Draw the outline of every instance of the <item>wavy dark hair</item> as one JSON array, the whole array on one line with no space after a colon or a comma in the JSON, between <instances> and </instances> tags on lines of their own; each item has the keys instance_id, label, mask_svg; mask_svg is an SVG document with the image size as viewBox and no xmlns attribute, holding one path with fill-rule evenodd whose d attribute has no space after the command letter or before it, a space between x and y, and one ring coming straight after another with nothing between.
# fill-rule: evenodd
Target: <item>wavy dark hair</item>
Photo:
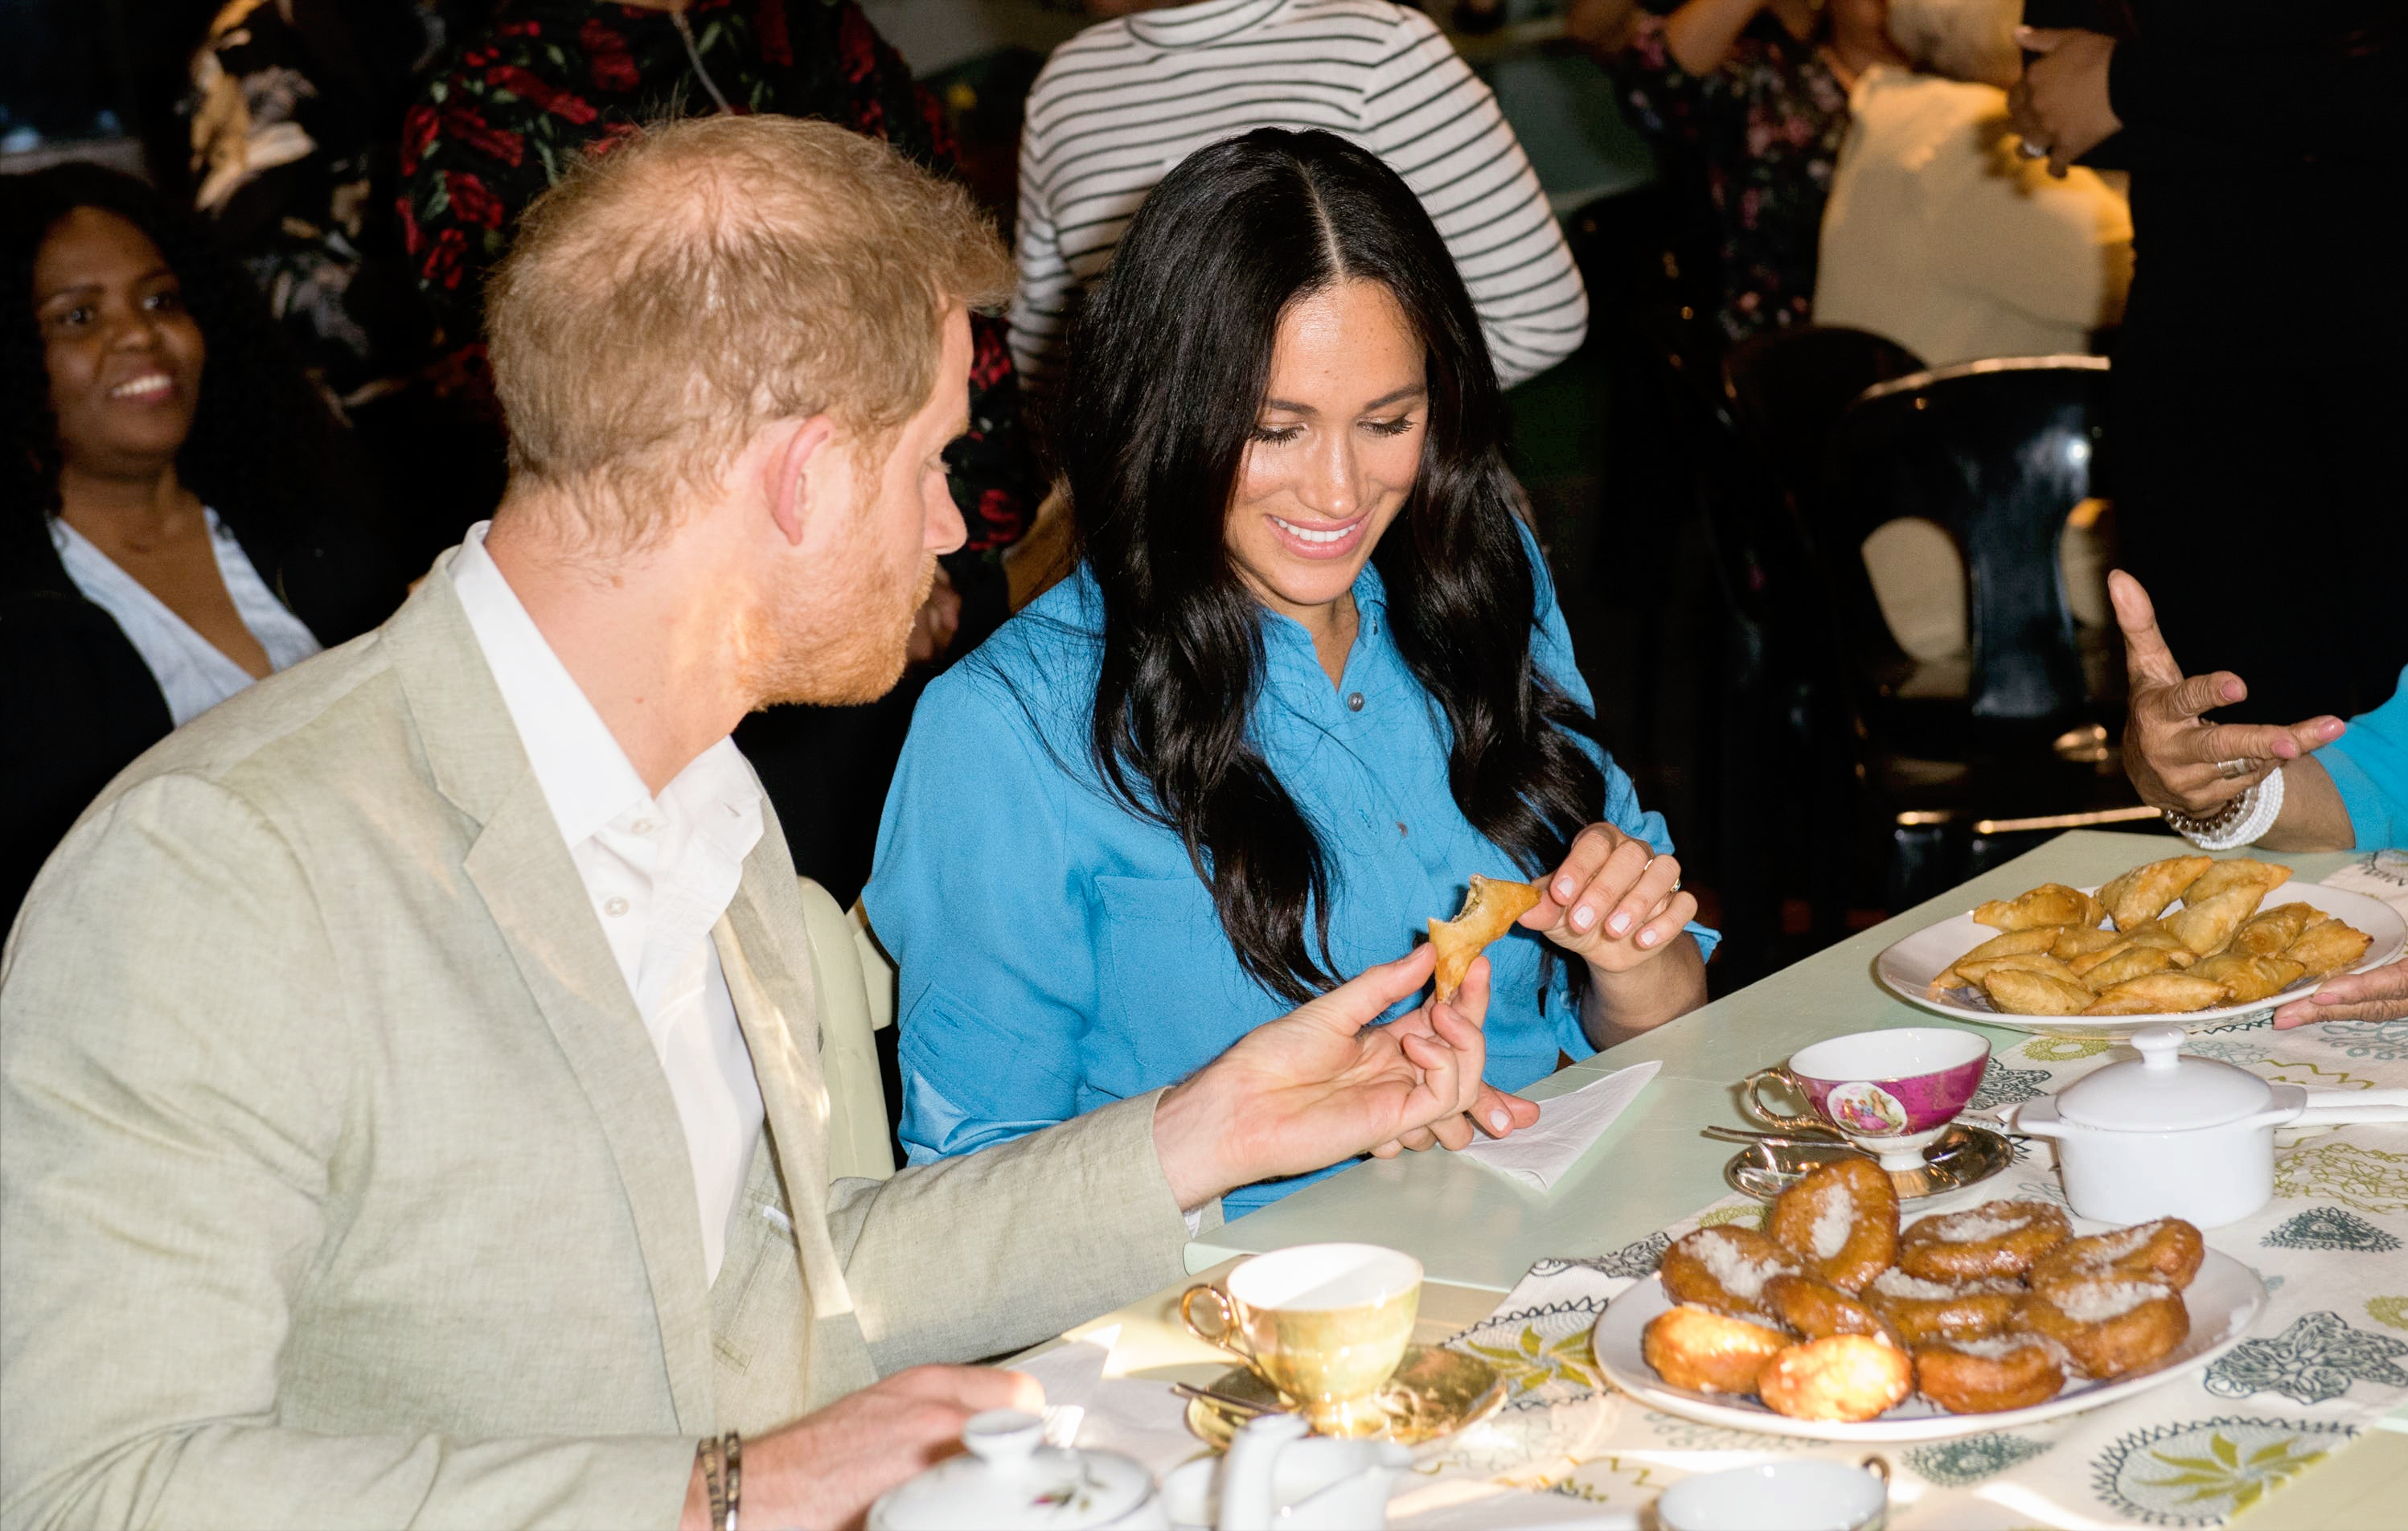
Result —
<instances>
[{"instance_id":1,"label":"wavy dark hair","mask_svg":"<svg viewBox=\"0 0 2408 1531\"><path fill-rule=\"evenodd\" d=\"M125 219L153 241L178 277L184 305L202 332L207 351L195 416L176 465L182 482L218 513L247 545L281 545L337 495L337 419L287 348L251 277L192 222L139 179L97 165L71 163L0 179L0 536L11 559L21 552L51 558L44 519L58 512L61 452L33 292L35 264L49 232L77 208L91 207Z\"/></svg>"},{"instance_id":2,"label":"wavy dark hair","mask_svg":"<svg viewBox=\"0 0 2408 1531\"><path fill-rule=\"evenodd\" d=\"M1197 150L1169 172L1141 206L1076 325L1055 439L1080 548L1102 591L1104 630L1090 747L1105 783L1132 808L1179 832L1244 968L1269 990L1298 1003L1337 981L1327 952L1333 870L1313 827L1261 754L1250 726L1266 666L1261 608L1228 556L1224 523L1268 383L1279 320L1292 303L1351 279L1385 286L1425 346L1429 417L1414 487L1371 558L1385 585L1393 640L1449 731L1449 789L1467 820L1533 876L1554 866L1603 805L1604 775L1575 737L1596 737L1595 720L1532 661L1538 582L1520 534L1502 451L1500 394L1469 298L1449 252L1412 190L1377 157L1329 133L1264 129Z\"/></svg>"}]
</instances>

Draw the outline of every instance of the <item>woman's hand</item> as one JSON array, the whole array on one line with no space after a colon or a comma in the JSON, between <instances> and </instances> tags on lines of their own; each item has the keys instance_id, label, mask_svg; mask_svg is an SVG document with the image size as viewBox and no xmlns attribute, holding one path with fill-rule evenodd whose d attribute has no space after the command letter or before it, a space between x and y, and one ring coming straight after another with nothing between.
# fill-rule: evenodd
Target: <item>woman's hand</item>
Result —
<instances>
[{"instance_id":1,"label":"woman's hand","mask_svg":"<svg viewBox=\"0 0 2408 1531\"><path fill-rule=\"evenodd\" d=\"M2278 1008L2273 1014L2273 1026L2280 1030L2325 1021L2355 1021L2376 1022L2408 1019L2408 959L2364 971L2340 975L2324 980L2314 993Z\"/></svg>"},{"instance_id":2,"label":"woman's hand","mask_svg":"<svg viewBox=\"0 0 2408 1531\"><path fill-rule=\"evenodd\" d=\"M1680 865L1675 857L1656 855L1648 845L1605 823L1590 824L1578 835L1562 865L1541 885L1541 900L1518 922L1606 974L1630 971L1662 953L1698 911L1695 897L1680 889Z\"/></svg>"}]
</instances>

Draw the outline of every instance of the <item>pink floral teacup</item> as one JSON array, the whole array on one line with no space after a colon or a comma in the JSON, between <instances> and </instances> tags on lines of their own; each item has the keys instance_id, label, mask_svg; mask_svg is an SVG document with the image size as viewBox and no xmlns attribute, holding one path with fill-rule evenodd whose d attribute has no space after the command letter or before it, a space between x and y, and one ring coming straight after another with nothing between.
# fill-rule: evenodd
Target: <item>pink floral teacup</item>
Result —
<instances>
[{"instance_id":1,"label":"pink floral teacup","mask_svg":"<svg viewBox=\"0 0 2408 1531\"><path fill-rule=\"evenodd\" d=\"M1922 1166L1924 1150L1940 1137L1977 1093L1991 1052L1988 1040L1977 1034L1951 1027L1930 1026L1869 1031L1836 1037L1803 1048L1782 1066L1757 1071L1742 1086L1742 1103L1751 1116L1779 1130L1833 1129L1858 1149L1876 1154L1886 1170L1908 1170ZM1777 1079L1808 1102L1811 1115L1791 1115L1770 1109L1758 1097L1761 1084Z\"/></svg>"}]
</instances>

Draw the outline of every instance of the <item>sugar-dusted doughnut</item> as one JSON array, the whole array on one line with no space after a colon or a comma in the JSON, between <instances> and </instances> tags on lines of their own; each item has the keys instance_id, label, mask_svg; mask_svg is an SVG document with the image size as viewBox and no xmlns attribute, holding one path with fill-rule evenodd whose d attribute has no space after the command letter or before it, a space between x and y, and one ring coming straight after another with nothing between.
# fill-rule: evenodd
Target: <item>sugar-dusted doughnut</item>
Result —
<instances>
[{"instance_id":1,"label":"sugar-dusted doughnut","mask_svg":"<svg viewBox=\"0 0 2408 1531\"><path fill-rule=\"evenodd\" d=\"M2036 1291L2071 1280L2110 1276L2159 1282L2178 1292L2189 1287L2204 1257L2203 1238L2196 1226L2180 1219L2163 1219L2103 1234L2069 1239L2047 1252L2034 1263L2028 1276Z\"/></svg>"},{"instance_id":2,"label":"sugar-dusted doughnut","mask_svg":"<svg viewBox=\"0 0 2408 1531\"><path fill-rule=\"evenodd\" d=\"M1805 1263L1810 1271L1854 1294L1894 1262L1899 1238L1899 1200L1890 1175L1870 1158L1852 1156L1818 1166L1776 1198L1766 1225L1772 1238Z\"/></svg>"},{"instance_id":3,"label":"sugar-dusted doughnut","mask_svg":"<svg viewBox=\"0 0 2408 1531\"><path fill-rule=\"evenodd\" d=\"M1766 1282L1765 1295L1785 1325L1811 1340L1837 1334L1860 1334L1883 1336L1902 1346L1905 1338L1881 1312L1860 1297L1813 1274L1777 1274Z\"/></svg>"},{"instance_id":4,"label":"sugar-dusted doughnut","mask_svg":"<svg viewBox=\"0 0 2408 1531\"><path fill-rule=\"evenodd\" d=\"M1987 1413L2034 1406L2057 1395L2066 1383L2063 1353L2053 1341L2024 1334L2002 1334L1984 1338L1932 1341L1915 1346L1913 1352L1918 1388L1926 1397L1953 1413Z\"/></svg>"},{"instance_id":5,"label":"sugar-dusted doughnut","mask_svg":"<svg viewBox=\"0 0 2408 1531\"><path fill-rule=\"evenodd\" d=\"M1860 1335L1836 1335L1784 1348L1765 1362L1756 1381L1756 1392L1766 1405L1778 1413L1803 1419L1851 1422L1871 1419L1906 1399L1914 1390L1914 1368L1908 1353L1883 1338Z\"/></svg>"},{"instance_id":6,"label":"sugar-dusted doughnut","mask_svg":"<svg viewBox=\"0 0 2408 1531\"><path fill-rule=\"evenodd\" d=\"M1877 1311L1892 1323L1912 1345L1935 1339L1979 1337L1999 1333L2011 1323L2026 1291L2020 1282L2007 1280L1985 1280L1963 1282L1930 1281L1893 1268L1870 1282L1863 1295Z\"/></svg>"},{"instance_id":7,"label":"sugar-dusted doughnut","mask_svg":"<svg viewBox=\"0 0 2408 1531\"><path fill-rule=\"evenodd\" d=\"M2040 1255L2069 1238L2071 1230L2064 1213L2047 1203L2028 1200L1996 1201L1952 1214L1925 1218L1905 1230L1899 1240L1896 1265L1909 1274L1935 1281L2021 1276Z\"/></svg>"},{"instance_id":8,"label":"sugar-dusted doughnut","mask_svg":"<svg viewBox=\"0 0 2408 1531\"><path fill-rule=\"evenodd\" d=\"M1763 1323L1777 1322L1777 1315L1764 1295L1765 1282L1772 1276L1800 1269L1799 1260L1769 1235L1726 1224L1698 1229L1670 1244L1658 1267L1665 1290L1670 1299Z\"/></svg>"},{"instance_id":9,"label":"sugar-dusted doughnut","mask_svg":"<svg viewBox=\"0 0 2408 1531\"><path fill-rule=\"evenodd\" d=\"M1794 1341L1783 1331L1686 1304L1667 1310L1649 1322L1641 1333L1641 1356L1669 1385L1714 1393L1745 1394L1755 1392L1756 1376L1767 1361Z\"/></svg>"},{"instance_id":10,"label":"sugar-dusted doughnut","mask_svg":"<svg viewBox=\"0 0 2408 1531\"><path fill-rule=\"evenodd\" d=\"M2148 1366L2166 1356L2189 1335L2188 1312L2178 1292L2161 1282L2106 1277L2063 1280L2028 1296L2018 1312L2018 1324L2060 1345L2084 1374L2098 1379L2114 1378Z\"/></svg>"}]
</instances>

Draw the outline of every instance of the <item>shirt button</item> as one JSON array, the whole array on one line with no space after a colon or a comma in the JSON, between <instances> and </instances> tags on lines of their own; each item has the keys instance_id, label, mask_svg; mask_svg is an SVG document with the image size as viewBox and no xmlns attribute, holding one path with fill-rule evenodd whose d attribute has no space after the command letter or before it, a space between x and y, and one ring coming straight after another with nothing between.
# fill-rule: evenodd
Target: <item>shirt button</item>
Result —
<instances>
[{"instance_id":1,"label":"shirt button","mask_svg":"<svg viewBox=\"0 0 2408 1531\"><path fill-rule=\"evenodd\" d=\"M1409 833L1407 824L1403 822L1398 822L1396 825L1401 837L1407 837Z\"/></svg>"},{"instance_id":2,"label":"shirt button","mask_svg":"<svg viewBox=\"0 0 2408 1531\"><path fill-rule=\"evenodd\" d=\"M611 917L624 916L629 909L629 902L624 896L613 895L605 901L603 907L605 913Z\"/></svg>"},{"instance_id":3,"label":"shirt button","mask_svg":"<svg viewBox=\"0 0 2408 1531\"><path fill-rule=\"evenodd\" d=\"M630 827L633 833L640 836L652 834L656 827L654 821L648 818L636 820Z\"/></svg>"},{"instance_id":4,"label":"shirt button","mask_svg":"<svg viewBox=\"0 0 2408 1531\"><path fill-rule=\"evenodd\" d=\"M1365 707L1365 698L1362 693L1355 692L1348 694L1345 699L1345 706L1352 711L1360 712Z\"/></svg>"}]
</instances>

